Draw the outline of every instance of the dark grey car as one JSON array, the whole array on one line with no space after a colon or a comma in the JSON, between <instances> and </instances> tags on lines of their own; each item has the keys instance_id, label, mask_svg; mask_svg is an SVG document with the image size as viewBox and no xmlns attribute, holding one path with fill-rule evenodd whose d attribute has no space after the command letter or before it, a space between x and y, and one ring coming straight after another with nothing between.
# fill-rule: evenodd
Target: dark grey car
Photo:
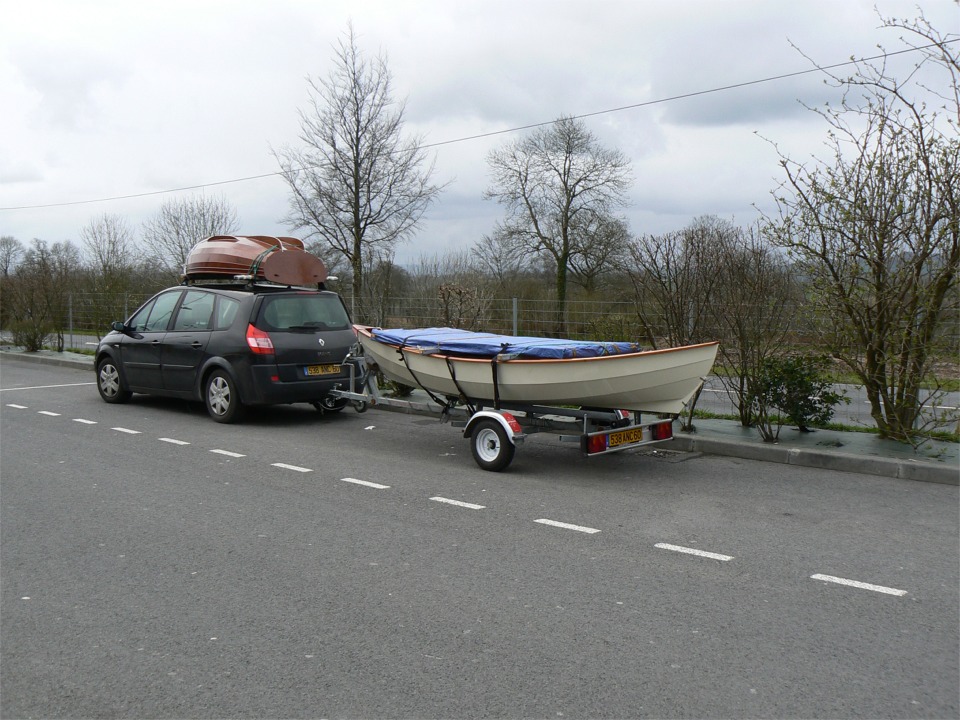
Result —
<instances>
[{"instance_id":1,"label":"dark grey car","mask_svg":"<svg viewBox=\"0 0 960 720\"><path fill-rule=\"evenodd\" d=\"M330 291L282 288L254 285L242 287L180 286L164 290L147 301L126 322L113 324L113 330L99 342L95 362L98 388L102 398L109 403L126 402L133 393L160 395L204 402L211 417L218 422L235 422L247 406L307 402L324 411L340 411L347 402L330 395L333 388L351 389L348 356L356 347L356 336L341 297Z\"/></svg>"}]
</instances>

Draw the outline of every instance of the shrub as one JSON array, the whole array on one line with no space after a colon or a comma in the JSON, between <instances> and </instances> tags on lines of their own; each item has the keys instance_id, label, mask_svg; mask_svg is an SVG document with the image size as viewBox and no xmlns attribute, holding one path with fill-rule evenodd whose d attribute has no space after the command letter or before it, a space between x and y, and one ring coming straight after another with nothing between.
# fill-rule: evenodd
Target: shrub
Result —
<instances>
[{"instance_id":1,"label":"shrub","mask_svg":"<svg viewBox=\"0 0 960 720\"><path fill-rule=\"evenodd\" d=\"M769 358L763 362L751 396L760 434L766 442L777 441L780 429L786 420L796 425L800 431L809 432L811 425L823 425L832 419L835 405L841 402L850 403L849 398L833 390L831 381L824 375L829 363L824 356L804 355ZM776 415L773 410L780 411Z\"/></svg>"}]
</instances>

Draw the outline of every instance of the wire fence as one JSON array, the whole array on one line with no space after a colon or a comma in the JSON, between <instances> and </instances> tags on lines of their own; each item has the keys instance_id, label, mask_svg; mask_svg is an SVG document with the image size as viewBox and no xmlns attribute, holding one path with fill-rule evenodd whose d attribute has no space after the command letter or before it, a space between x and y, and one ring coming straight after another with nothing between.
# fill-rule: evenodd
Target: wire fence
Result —
<instances>
[{"instance_id":1,"label":"wire fence","mask_svg":"<svg viewBox=\"0 0 960 720\"><path fill-rule=\"evenodd\" d=\"M555 301L512 297L485 299L441 294L424 297L392 297L380 299L374 306L358 310L348 296L345 301L356 322L394 328L453 327L494 333L604 341L633 341L650 348L651 341L662 347L667 324L664 319L653 317L634 301L573 300L567 303L564 313L558 316ZM75 292L68 295L62 311L53 315L51 326L51 334L62 334L68 344L71 337L83 336L100 338L108 332L112 322L127 319L153 292L116 293ZM786 313L777 313L788 325L780 331L785 333L786 345L815 352L824 352L817 345L817 319L813 308L799 305ZM952 359L960 362L960 323L946 323L937 342L938 352L948 361ZM724 338L725 328L701 325L697 338L704 341ZM754 313L759 307L728 308L729 313Z\"/></svg>"}]
</instances>

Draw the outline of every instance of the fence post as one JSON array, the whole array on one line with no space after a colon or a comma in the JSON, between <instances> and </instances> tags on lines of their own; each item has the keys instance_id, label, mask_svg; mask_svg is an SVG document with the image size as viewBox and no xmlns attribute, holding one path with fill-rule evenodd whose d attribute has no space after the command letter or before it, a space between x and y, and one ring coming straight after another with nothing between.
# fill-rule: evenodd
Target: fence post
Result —
<instances>
[{"instance_id":1,"label":"fence post","mask_svg":"<svg viewBox=\"0 0 960 720\"><path fill-rule=\"evenodd\" d=\"M518 336L518 298L513 296L512 301L512 328L514 336Z\"/></svg>"},{"instance_id":2,"label":"fence post","mask_svg":"<svg viewBox=\"0 0 960 720\"><path fill-rule=\"evenodd\" d=\"M73 309L73 298L72 293L68 293L68 325L70 341L69 348L73 348L75 344L74 341Z\"/></svg>"}]
</instances>

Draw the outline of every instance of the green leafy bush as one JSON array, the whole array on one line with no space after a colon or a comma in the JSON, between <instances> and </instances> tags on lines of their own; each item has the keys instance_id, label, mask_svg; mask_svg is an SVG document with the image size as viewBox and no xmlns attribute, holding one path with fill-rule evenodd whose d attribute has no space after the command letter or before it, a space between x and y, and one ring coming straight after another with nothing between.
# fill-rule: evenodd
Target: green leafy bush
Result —
<instances>
[{"instance_id":1,"label":"green leafy bush","mask_svg":"<svg viewBox=\"0 0 960 720\"><path fill-rule=\"evenodd\" d=\"M752 390L752 402L758 425L758 430L765 441L776 442L781 427L787 421L797 426L800 431L810 431L810 426L822 426L832 419L835 406L841 402L849 404L849 398L833 389L831 380L825 376L828 365L827 357L812 355L793 355L770 358L764 361Z\"/></svg>"}]
</instances>

